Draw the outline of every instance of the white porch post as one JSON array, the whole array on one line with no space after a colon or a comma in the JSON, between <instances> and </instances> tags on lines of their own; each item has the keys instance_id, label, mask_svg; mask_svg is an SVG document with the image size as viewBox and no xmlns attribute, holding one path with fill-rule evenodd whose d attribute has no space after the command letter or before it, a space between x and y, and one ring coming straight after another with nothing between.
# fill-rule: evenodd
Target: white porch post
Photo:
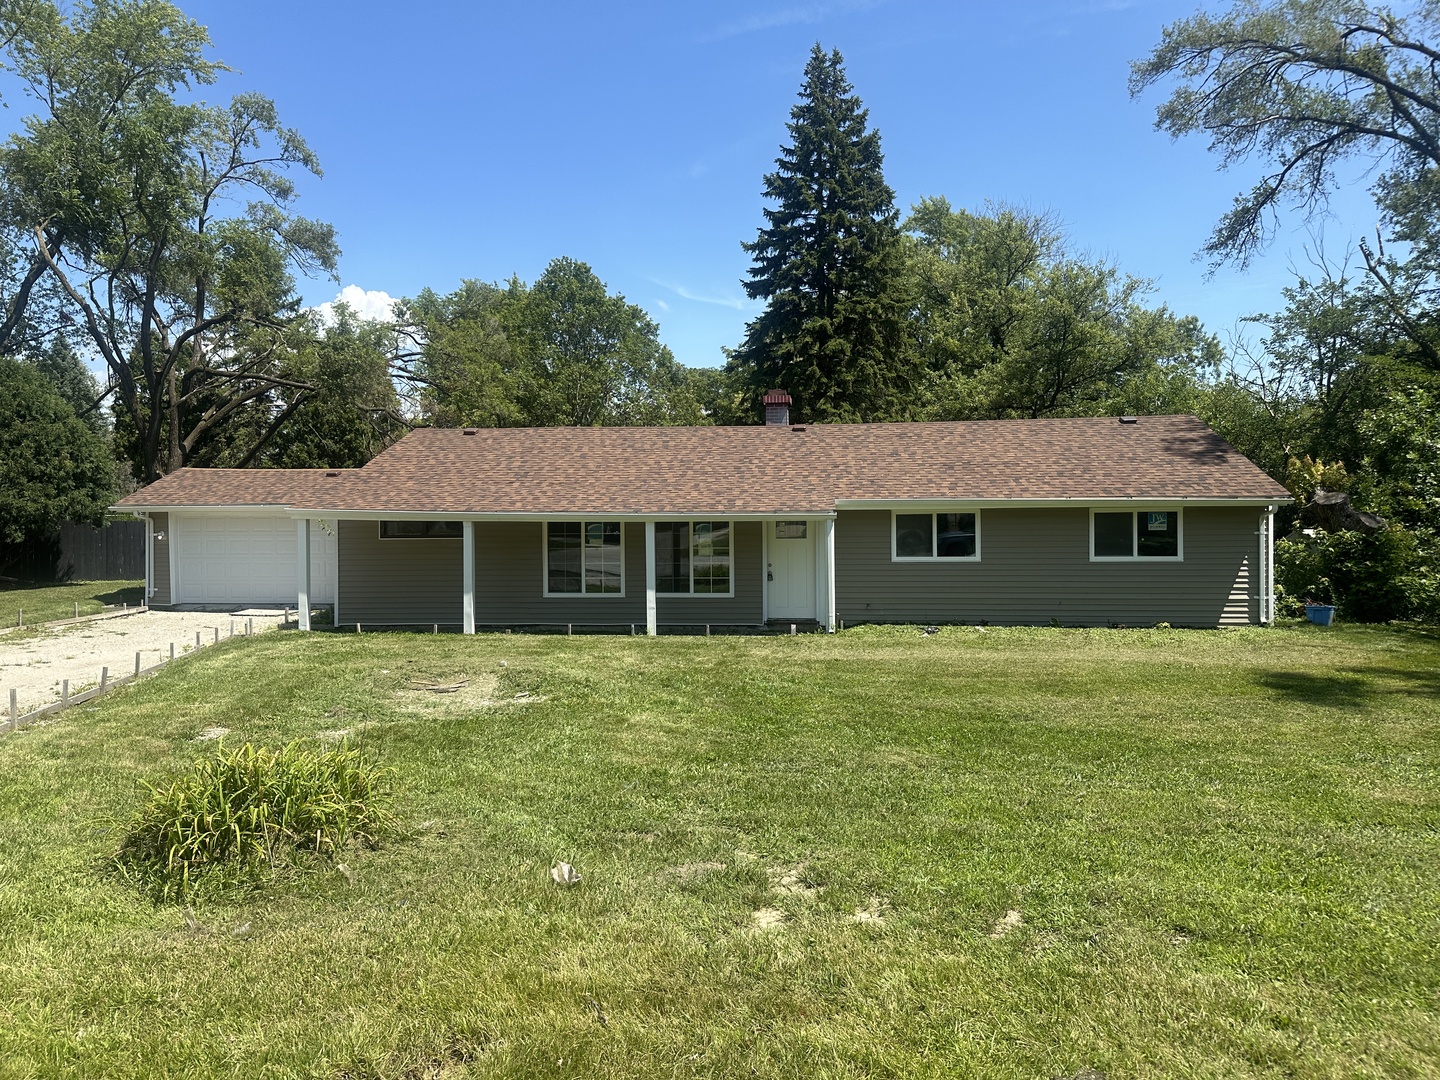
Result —
<instances>
[{"instance_id":1,"label":"white porch post","mask_svg":"<svg viewBox=\"0 0 1440 1080\"><path fill-rule=\"evenodd\" d=\"M146 541L145 562L146 586L145 590L146 606L150 604L156 590L154 564L154 552L155 532L153 518L151 514L147 512L144 516L146 528Z\"/></svg>"},{"instance_id":2,"label":"white porch post","mask_svg":"<svg viewBox=\"0 0 1440 1080\"><path fill-rule=\"evenodd\" d=\"M825 612L824 624L827 632L834 633L837 625L837 610L835 590L835 528L836 522L834 517L824 519L823 549Z\"/></svg>"},{"instance_id":3,"label":"white porch post","mask_svg":"<svg viewBox=\"0 0 1440 1080\"><path fill-rule=\"evenodd\" d=\"M463 589L462 610L463 634L471 635L475 634L474 588L474 546L473 521L465 520L462 524L462 550L463 568L462 573Z\"/></svg>"},{"instance_id":4,"label":"white porch post","mask_svg":"<svg viewBox=\"0 0 1440 1080\"><path fill-rule=\"evenodd\" d=\"M646 604L646 633L650 636L657 636L657 581L656 534L654 521L645 521Z\"/></svg>"},{"instance_id":5,"label":"white porch post","mask_svg":"<svg viewBox=\"0 0 1440 1080\"><path fill-rule=\"evenodd\" d=\"M773 574L771 560L771 535L776 527L775 520L763 520L762 525L762 576L761 580L762 592L762 624L769 624L769 604L770 584Z\"/></svg>"},{"instance_id":6,"label":"white porch post","mask_svg":"<svg viewBox=\"0 0 1440 1080\"><path fill-rule=\"evenodd\" d=\"M310 520L307 518L297 519L297 628L302 631L311 630L310 613L311 560L310 549Z\"/></svg>"}]
</instances>

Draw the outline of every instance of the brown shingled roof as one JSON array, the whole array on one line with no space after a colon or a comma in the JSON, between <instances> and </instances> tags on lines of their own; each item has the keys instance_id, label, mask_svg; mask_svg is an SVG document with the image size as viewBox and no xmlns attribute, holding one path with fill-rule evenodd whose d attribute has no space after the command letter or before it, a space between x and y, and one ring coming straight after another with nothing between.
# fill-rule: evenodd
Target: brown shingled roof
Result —
<instances>
[{"instance_id":1,"label":"brown shingled roof","mask_svg":"<svg viewBox=\"0 0 1440 1080\"><path fill-rule=\"evenodd\" d=\"M278 504L320 511L625 515L778 514L828 513L845 501L1126 499L1288 500L1288 493L1195 417L1141 417L1133 425L1108 418L798 426L582 428L418 429L356 471L292 470L182 470L124 499L119 506Z\"/></svg>"},{"instance_id":2,"label":"brown shingled roof","mask_svg":"<svg viewBox=\"0 0 1440 1080\"><path fill-rule=\"evenodd\" d=\"M116 504L119 508L181 506L187 507L270 506L284 507L304 502L310 495L311 487L323 477L337 475L335 470L313 469L262 469L182 468L130 494ZM353 473L359 470L341 470Z\"/></svg>"}]
</instances>

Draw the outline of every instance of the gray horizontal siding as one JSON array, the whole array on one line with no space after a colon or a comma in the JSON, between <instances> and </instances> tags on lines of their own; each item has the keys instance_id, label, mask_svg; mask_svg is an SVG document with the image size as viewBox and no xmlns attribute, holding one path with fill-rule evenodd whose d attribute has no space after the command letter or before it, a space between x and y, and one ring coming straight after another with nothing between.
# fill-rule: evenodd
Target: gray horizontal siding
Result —
<instances>
[{"instance_id":1,"label":"gray horizontal siding","mask_svg":"<svg viewBox=\"0 0 1440 1080\"><path fill-rule=\"evenodd\" d=\"M149 602L154 606L169 606L172 602L170 586L170 558L169 517L167 513L151 513L152 530L157 534L164 533L164 539L160 539L158 535L153 539L153 559L152 570L154 577L152 584L155 591Z\"/></svg>"},{"instance_id":2,"label":"gray horizontal siding","mask_svg":"<svg viewBox=\"0 0 1440 1080\"><path fill-rule=\"evenodd\" d=\"M517 625L562 624L613 625L645 622L645 572L644 527L642 523L626 523L623 531L624 595L570 595L550 598L543 595L544 524L540 522L476 522L475 527L475 617L477 625Z\"/></svg>"},{"instance_id":3,"label":"gray horizontal siding","mask_svg":"<svg viewBox=\"0 0 1440 1080\"><path fill-rule=\"evenodd\" d=\"M478 625L624 625L645 623L645 544L643 523L627 522L624 527L625 593L624 597L572 595L547 597L543 595L543 524L538 522L475 523L476 591L476 621ZM753 625L761 622L763 610L763 543L760 523L748 522L735 525L734 552L736 583L735 597L657 597L657 620L660 625Z\"/></svg>"},{"instance_id":4,"label":"gray horizontal siding","mask_svg":"<svg viewBox=\"0 0 1440 1080\"><path fill-rule=\"evenodd\" d=\"M661 625L759 625L763 620L763 599L764 579L762 522L733 523L732 571L735 596L731 597L687 596L657 597L657 619Z\"/></svg>"},{"instance_id":5,"label":"gray horizontal siding","mask_svg":"<svg viewBox=\"0 0 1440 1080\"><path fill-rule=\"evenodd\" d=\"M477 625L624 625L645 623L645 555L643 522L624 524L625 596L543 596L543 524L539 522L477 522L474 527L475 555L475 618ZM462 617L462 542L458 540L379 540L375 521L341 521L339 531L339 617L345 624L459 624ZM735 526L734 547L736 585L734 597L657 597L657 617L660 625L753 625L762 622L764 566L761 524L749 521Z\"/></svg>"},{"instance_id":6,"label":"gray horizontal siding","mask_svg":"<svg viewBox=\"0 0 1440 1080\"><path fill-rule=\"evenodd\" d=\"M1147 625L1162 621L1185 626L1241 625L1256 619L1256 607L1250 595L1250 572L1258 551L1258 509L1196 508L1184 511L1184 562L1089 562L1089 514L1087 509L985 509L981 516L980 562L902 563L891 562L891 514L887 511L847 511L839 513L836 528L836 587L838 616L846 622L984 622L1008 624Z\"/></svg>"},{"instance_id":7,"label":"gray horizontal siding","mask_svg":"<svg viewBox=\"0 0 1440 1080\"><path fill-rule=\"evenodd\" d=\"M340 520L338 524L338 618L346 624L460 624L462 617L462 541L458 539L427 539L379 540L377 521Z\"/></svg>"}]
</instances>

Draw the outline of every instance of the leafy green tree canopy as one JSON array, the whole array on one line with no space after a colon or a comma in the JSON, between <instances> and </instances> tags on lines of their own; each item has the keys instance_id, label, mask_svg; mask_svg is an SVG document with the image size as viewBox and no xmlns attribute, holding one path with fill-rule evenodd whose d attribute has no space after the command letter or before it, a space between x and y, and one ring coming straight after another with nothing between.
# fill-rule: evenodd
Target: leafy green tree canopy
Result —
<instances>
[{"instance_id":1,"label":"leafy green tree canopy","mask_svg":"<svg viewBox=\"0 0 1440 1080\"><path fill-rule=\"evenodd\" d=\"M868 128L868 114L846 77L840 52L826 53L816 44L805 67L804 82L787 126L791 142L782 146L775 170L764 177L766 223L753 242L742 245L754 261L744 286L749 297L767 301L766 310L747 326L745 342L730 355L727 368L749 399L748 415L758 419L760 394L777 386L790 392L801 415L815 421L848 421L904 418L913 412L916 370L906 347L905 269L893 192L885 182L879 132Z\"/></svg>"},{"instance_id":2,"label":"leafy green tree canopy","mask_svg":"<svg viewBox=\"0 0 1440 1080\"><path fill-rule=\"evenodd\" d=\"M0 357L0 545L13 545L50 531L66 520L100 525L113 496L113 471L108 449L101 437L84 424L35 367L11 358Z\"/></svg>"},{"instance_id":3,"label":"leafy green tree canopy","mask_svg":"<svg viewBox=\"0 0 1440 1080\"><path fill-rule=\"evenodd\" d=\"M558 257L531 287L514 278L504 286L468 281L447 297L428 291L399 305L396 328L401 375L419 387L426 416L439 423L502 426L688 424L704 422L691 380L660 340L658 327L642 309L613 294L586 263Z\"/></svg>"},{"instance_id":4,"label":"leafy green tree canopy","mask_svg":"<svg viewBox=\"0 0 1440 1080\"><path fill-rule=\"evenodd\" d=\"M106 427L99 406L102 395L96 381L65 336L54 334L47 346L26 357L45 377L51 386L85 423L98 433L103 433Z\"/></svg>"},{"instance_id":5,"label":"leafy green tree canopy","mask_svg":"<svg viewBox=\"0 0 1440 1080\"><path fill-rule=\"evenodd\" d=\"M1218 342L1192 317L1176 317L1165 308L1149 309L1141 303L1149 283L1121 274L1114 266L1068 254L1058 227L1051 217L996 204L979 214L953 209L945 198L925 198L907 221L916 299L912 330L927 376L926 417L944 420L1194 411L1199 383L1216 373L1222 353Z\"/></svg>"},{"instance_id":6,"label":"leafy green tree canopy","mask_svg":"<svg viewBox=\"0 0 1440 1080\"><path fill-rule=\"evenodd\" d=\"M195 448L254 401L286 385L266 351L237 347L259 327L279 333L296 308L291 272L333 271L337 252L332 229L289 212L296 193L287 173L295 167L319 174L318 162L297 132L280 125L274 104L248 92L219 107L189 100L183 92L214 81L219 66L204 55L209 43L205 30L164 0L90 0L63 16L56 7L19 29L8 50L15 73L39 107L0 151L0 226L30 241L31 253L8 305L7 326L28 315L38 296L28 286L52 276L66 316L76 321L109 368L119 405L133 430L143 480L184 465Z\"/></svg>"},{"instance_id":7,"label":"leafy green tree canopy","mask_svg":"<svg viewBox=\"0 0 1440 1080\"><path fill-rule=\"evenodd\" d=\"M289 381L313 388L307 391L284 386L277 392L276 413L270 418L277 432L256 461L260 465L288 468L349 468L362 466L409 429L388 366L393 341L389 326L359 318L346 304L336 304L332 324L319 329L303 326L296 331L291 353L280 371Z\"/></svg>"},{"instance_id":8,"label":"leafy green tree canopy","mask_svg":"<svg viewBox=\"0 0 1440 1080\"><path fill-rule=\"evenodd\" d=\"M1272 168L1223 218L1205 249L1214 257L1245 262L1271 238L1276 211L1286 204L1318 209L1335 188L1338 163L1357 155L1383 169L1377 190L1383 207L1399 211L1395 198L1400 192L1437 191L1435 173L1440 161L1440 51L1426 41L1440 29L1440 5L1425 2L1404 18L1382 6L1353 0L1245 0L1220 17L1201 13L1168 26L1152 55L1132 67L1131 90L1137 94L1161 82L1178 79L1180 84L1158 109L1156 126L1176 137L1203 131L1226 167L1256 156Z\"/></svg>"}]
</instances>

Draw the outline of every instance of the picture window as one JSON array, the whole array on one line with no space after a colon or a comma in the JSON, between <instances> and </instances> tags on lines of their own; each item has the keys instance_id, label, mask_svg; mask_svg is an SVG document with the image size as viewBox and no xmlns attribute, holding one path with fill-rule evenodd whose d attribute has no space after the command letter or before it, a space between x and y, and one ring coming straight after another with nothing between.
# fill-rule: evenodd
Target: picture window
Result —
<instances>
[{"instance_id":1,"label":"picture window","mask_svg":"<svg viewBox=\"0 0 1440 1080\"><path fill-rule=\"evenodd\" d=\"M622 525L613 521L570 522L549 522L546 526L545 592L549 595L624 595Z\"/></svg>"},{"instance_id":2,"label":"picture window","mask_svg":"<svg viewBox=\"0 0 1440 1080\"><path fill-rule=\"evenodd\" d=\"M921 559L954 560L979 559L979 515L975 512L956 513L897 513L893 515L893 558L898 560Z\"/></svg>"},{"instance_id":3,"label":"picture window","mask_svg":"<svg viewBox=\"0 0 1440 1080\"><path fill-rule=\"evenodd\" d=\"M1091 559L1181 559L1181 515L1177 509L1164 510L1114 511L1093 511Z\"/></svg>"}]
</instances>

